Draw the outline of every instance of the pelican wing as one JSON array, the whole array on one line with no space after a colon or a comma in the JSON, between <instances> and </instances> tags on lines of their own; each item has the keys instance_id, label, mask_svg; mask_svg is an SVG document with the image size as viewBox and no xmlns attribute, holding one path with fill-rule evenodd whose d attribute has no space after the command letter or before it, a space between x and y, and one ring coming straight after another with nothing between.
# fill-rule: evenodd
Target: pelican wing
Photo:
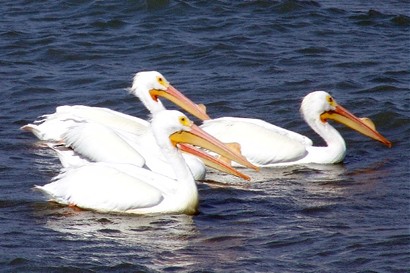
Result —
<instances>
[{"instance_id":1,"label":"pelican wing","mask_svg":"<svg viewBox=\"0 0 410 273\"><path fill-rule=\"evenodd\" d=\"M38 138L41 140L56 141L60 141L62 137L71 127L84 123L96 123L103 124L108 127L117 130L132 132L136 132L149 126L148 122L144 120L106 108L94 107L80 105L70 106L66 105L57 107L55 113L47 115L43 115L40 120L35 121L34 124L29 124L22 127L23 130L31 131Z\"/></svg>"},{"instance_id":2,"label":"pelican wing","mask_svg":"<svg viewBox=\"0 0 410 273\"><path fill-rule=\"evenodd\" d=\"M145 162L144 158L129 144L133 142L130 142L125 139L126 131L121 135L118 131L103 125L96 123L84 123L72 127L67 132L63 134L63 140L66 146L70 147L78 154L92 161L101 162L128 163L140 166L143 166ZM137 134L134 139L138 139ZM127 137L131 138L132 136Z\"/></svg>"},{"instance_id":3,"label":"pelican wing","mask_svg":"<svg viewBox=\"0 0 410 273\"><path fill-rule=\"evenodd\" d=\"M72 205L87 209L91 209L99 211L109 211L126 212L126 211L152 207L160 204L164 197L162 192L156 187L149 183L151 173L147 170L144 176L144 180L139 179L135 176L109 165L96 163L92 163L78 168L67 170L55 178L53 182L43 186L34 187L49 195L51 201L55 201L63 204ZM134 166L134 168L141 170L141 169Z\"/></svg>"},{"instance_id":4,"label":"pelican wing","mask_svg":"<svg viewBox=\"0 0 410 273\"><path fill-rule=\"evenodd\" d=\"M64 168L77 167L85 165L91 162L90 161L90 160L80 155L70 148L64 147L66 146L49 144L48 145L51 149L55 151L63 167Z\"/></svg>"},{"instance_id":5,"label":"pelican wing","mask_svg":"<svg viewBox=\"0 0 410 273\"><path fill-rule=\"evenodd\" d=\"M306 147L312 145L312 141L308 138L304 136L268 123L261 120L253 119L228 117L204 121L201 128L212 135L224 142L236 142L240 144L242 154L251 162L257 165L267 165L298 160L307 155Z\"/></svg>"},{"instance_id":6,"label":"pelican wing","mask_svg":"<svg viewBox=\"0 0 410 273\"><path fill-rule=\"evenodd\" d=\"M72 106L60 106L56 108L55 118L59 117L60 121L62 119L68 120L67 119L73 118L77 120L81 120L87 122L95 122L106 125L111 128L124 130L125 131L134 132L146 127L149 126L149 122L139 118L106 108L85 106L83 105L76 105Z\"/></svg>"}]
</instances>

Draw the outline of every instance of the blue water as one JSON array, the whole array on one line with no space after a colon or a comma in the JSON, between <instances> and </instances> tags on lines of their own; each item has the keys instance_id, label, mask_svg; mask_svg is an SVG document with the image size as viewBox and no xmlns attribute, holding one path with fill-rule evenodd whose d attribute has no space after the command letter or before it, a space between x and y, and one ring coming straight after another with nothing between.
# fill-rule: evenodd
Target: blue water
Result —
<instances>
[{"instance_id":1,"label":"blue water","mask_svg":"<svg viewBox=\"0 0 410 273\"><path fill-rule=\"evenodd\" d=\"M60 1L3 1L0 7L0 180L0 271L7 272L410 272L410 186L409 182L410 128L410 1ZM53 113L57 105L78 104L106 107L143 118L148 114L136 98L126 92L134 73L142 70L158 70L175 86L195 102L206 104L210 117L237 116L260 118L311 137L317 145L324 144L299 117L299 104L304 95L318 89L331 92L338 102L357 115L370 117L383 135L393 142L391 150L342 126L335 125L346 139L348 150L344 163L330 166L304 166L264 170L252 174L253 182L249 183L213 172L208 174L208 183L199 182L200 215L131 216L79 211L46 202L40 193L32 191L33 185L48 183L61 167L52 153L37 146L35 136L20 131L19 127L46 113Z\"/></svg>"}]
</instances>

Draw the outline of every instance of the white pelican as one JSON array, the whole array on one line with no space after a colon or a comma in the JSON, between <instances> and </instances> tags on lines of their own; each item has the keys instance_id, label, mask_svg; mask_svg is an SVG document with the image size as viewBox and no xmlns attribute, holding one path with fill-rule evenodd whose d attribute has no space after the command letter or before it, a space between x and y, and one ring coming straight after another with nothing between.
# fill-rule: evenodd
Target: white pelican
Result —
<instances>
[{"instance_id":1,"label":"white pelican","mask_svg":"<svg viewBox=\"0 0 410 273\"><path fill-rule=\"evenodd\" d=\"M147 121L105 108L78 105L74 106L59 106L54 114L44 115L42 119L32 124L24 125L22 129L34 133L40 140L64 143L73 149L75 153L58 153L63 165L72 164L77 165L90 161L94 162L129 163L141 166L145 165L152 170L166 174L173 173L166 161L157 161L160 153ZM170 84L160 72L152 71L138 72L134 77L130 92L139 98L144 105L152 114L165 109L158 97L163 97L168 99L200 119L209 119L204 109L192 102ZM194 156L186 155L188 164L196 179L203 179L205 174L205 167L201 161ZM82 160L77 160L79 155Z\"/></svg>"},{"instance_id":2,"label":"white pelican","mask_svg":"<svg viewBox=\"0 0 410 273\"><path fill-rule=\"evenodd\" d=\"M36 121L32 124L25 125L21 129L32 132L35 136L41 140L50 141L61 141L62 137L73 125L87 123L98 123L110 128L117 130L134 133L147 128L149 123L145 120L105 108L77 105L71 106L66 105L57 107L55 113L42 116L42 119ZM136 96L152 114L165 109L158 97L163 97L171 101L193 115L202 120L210 119L203 107L195 104L169 83L162 74L156 71L143 71L135 74L132 86L128 91Z\"/></svg>"},{"instance_id":3,"label":"white pelican","mask_svg":"<svg viewBox=\"0 0 410 273\"><path fill-rule=\"evenodd\" d=\"M327 122L330 119L337 121L353 129L390 147L391 143L374 129L374 127L367 121L358 118L337 103L327 92L321 91L316 91L309 94L303 99L301 107L301 114L310 127L325 140L328 146L324 147L313 146L312 141L308 138L299 134L276 126L262 120L245 118L225 117L205 121L201 128L218 139L224 142L235 142L240 145L241 153L253 164L260 167L265 167L312 163L324 164L328 164L341 162L344 158L346 150L345 141L336 129Z\"/></svg>"},{"instance_id":4,"label":"white pelican","mask_svg":"<svg viewBox=\"0 0 410 273\"><path fill-rule=\"evenodd\" d=\"M176 213L195 214L198 210L198 193L195 181L176 145L181 142L197 145L245 165L250 165L243 156L239 155L192 123L184 114L175 110L164 110L154 114L151 125L155 138L166 159L172 164L176 179L170 178L143 168L128 164L111 164L102 162L92 163L76 168L69 169L59 175L50 183L43 186L34 186L45 193L51 200L59 203L102 212L119 212L139 214L164 213Z\"/></svg>"}]
</instances>

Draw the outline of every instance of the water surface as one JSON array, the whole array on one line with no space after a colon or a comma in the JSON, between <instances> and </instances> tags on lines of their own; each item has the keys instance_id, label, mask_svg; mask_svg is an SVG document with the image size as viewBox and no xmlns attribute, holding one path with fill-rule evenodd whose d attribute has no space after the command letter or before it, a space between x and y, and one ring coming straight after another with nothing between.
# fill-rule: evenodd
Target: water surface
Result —
<instances>
[{"instance_id":1,"label":"water surface","mask_svg":"<svg viewBox=\"0 0 410 273\"><path fill-rule=\"evenodd\" d=\"M0 269L5 272L345 272L405 272L410 268L409 196L410 112L410 6L408 1L176 1L17 1L0 4L0 98L3 103L0 109ZM147 117L147 110L125 90L131 85L133 73L143 70L159 70L176 87L196 102L206 104L211 117L232 116L260 118L311 137L318 146L324 144L300 118L299 108L302 97L312 90L327 90L343 105L357 115L371 117L380 132L393 142L393 148L389 149L346 128L336 125L346 140L348 149L344 163L330 166L303 166L263 170L259 173L251 173L254 182L247 183L231 177L212 172L208 174L208 183L198 183L201 201L199 215L132 216L79 211L47 202L32 186L46 184L60 169L60 165L51 152L38 148L34 136L19 131L19 127L46 113L52 113L57 105L78 104L106 107L143 118Z\"/></svg>"}]
</instances>

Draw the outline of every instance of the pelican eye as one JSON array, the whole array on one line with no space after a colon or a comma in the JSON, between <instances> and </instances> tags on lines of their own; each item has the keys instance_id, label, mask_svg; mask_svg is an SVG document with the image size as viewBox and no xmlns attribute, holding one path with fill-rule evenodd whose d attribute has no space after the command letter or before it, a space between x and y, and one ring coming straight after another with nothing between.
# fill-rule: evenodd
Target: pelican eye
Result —
<instances>
[{"instance_id":1,"label":"pelican eye","mask_svg":"<svg viewBox=\"0 0 410 273\"><path fill-rule=\"evenodd\" d=\"M188 118L184 116L180 116L179 119L180 124L182 124L184 126L190 126L190 122L191 123L189 119Z\"/></svg>"},{"instance_id":2,"label":"pelican eye","mask_svg":"<svg viewBox=\"0 0 410 273\"><path fill-rule=\"evenodd\" d=\"M159 76L158 75L157 80L158 83L166 88L167 88L169 84L168 83L163 77Z\"/></svg>"},{"instance_id":3,"label":"pelican eye","mask_svg":"<svg viewBox=\"0 0 410 273\"><path fill-rule=\"evenodd\" d=\"M334 100L330 95L329 97L328 95L327 100L330 105L333 105L334 104Z\"/></svg>"}]
</instances>

